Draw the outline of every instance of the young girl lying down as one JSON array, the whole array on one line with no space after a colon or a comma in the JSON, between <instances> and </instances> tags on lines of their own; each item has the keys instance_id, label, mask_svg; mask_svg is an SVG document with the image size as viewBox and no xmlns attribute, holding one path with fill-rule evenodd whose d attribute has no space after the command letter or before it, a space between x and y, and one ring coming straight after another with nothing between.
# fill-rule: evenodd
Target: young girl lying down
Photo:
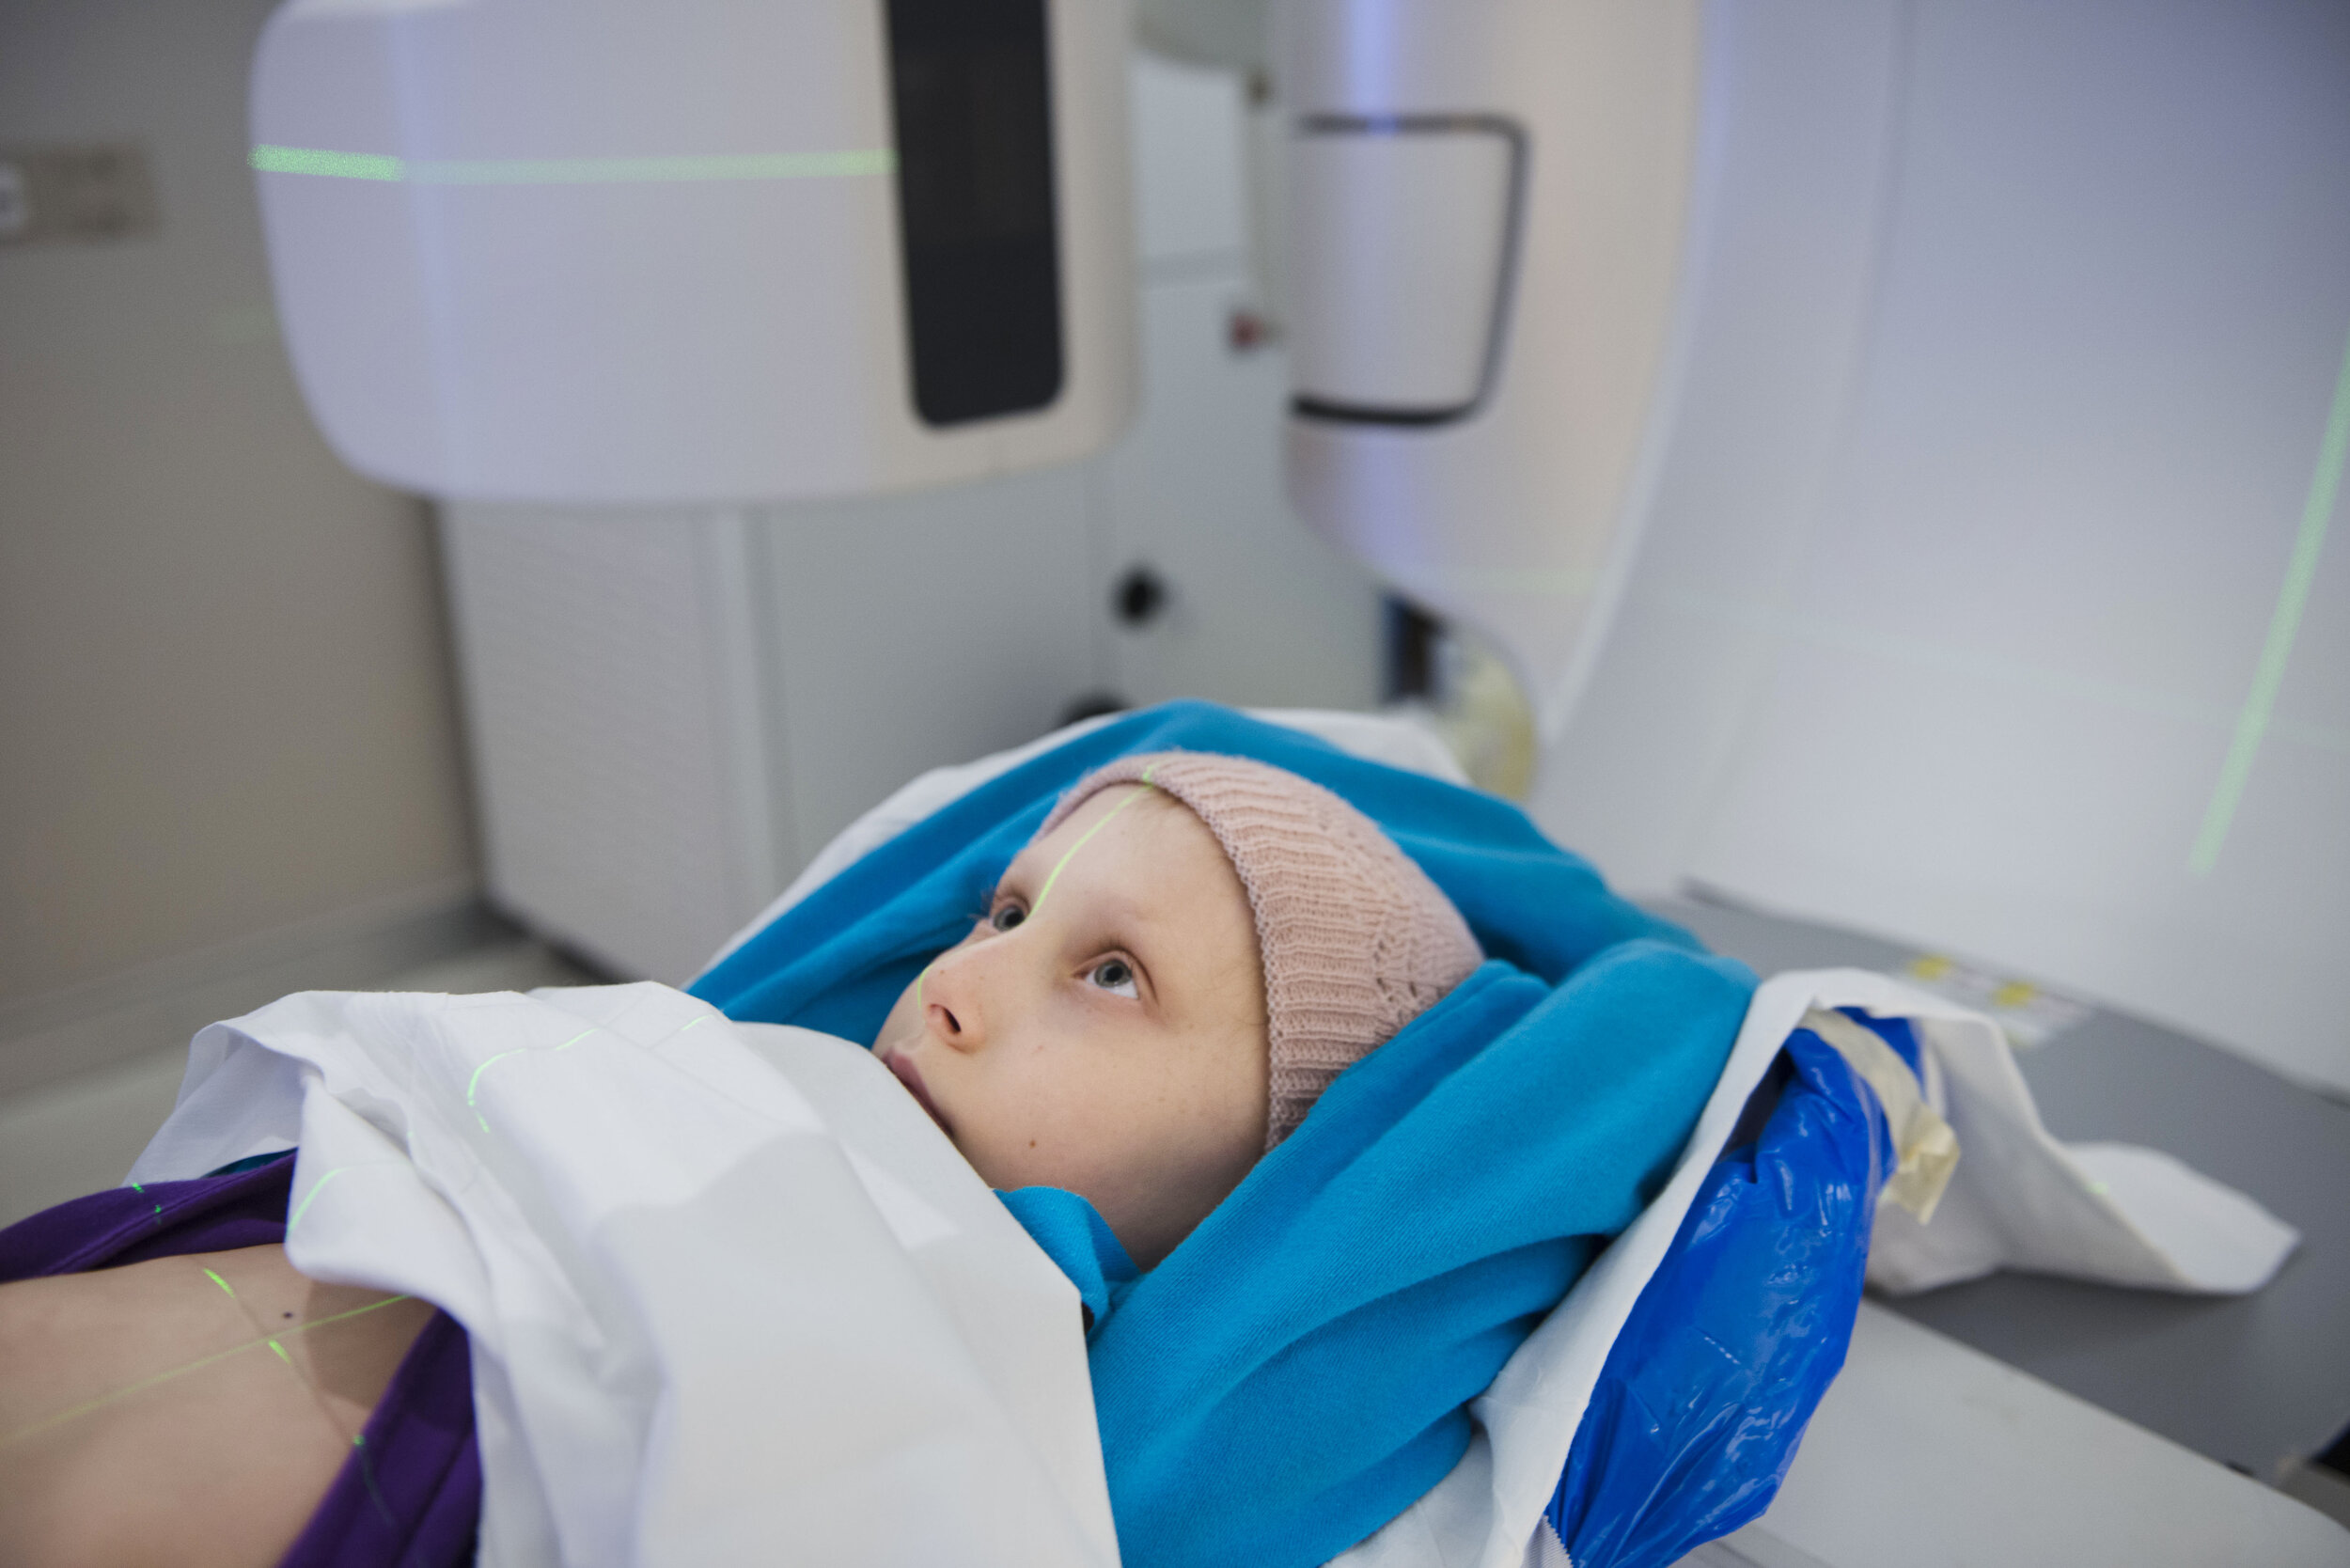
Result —
<instances>
[{"instance_id":1,"label":"young girl lying down","mask_svg":"<svg viewBox=\"0 0 2350 1568\"><path fill-rule=\"evenodd\" d=\"M930 965L893 1008L873 1047L992 1187L1061 1189L1088 1199L1139 1269L1158 1264L1305 1116L1334 1077L1466 978L1482 957L1459 912L1377 827L1333 794L1277 769L1233 757L1175 753L1122 759L1082 780L1012 863L970 934Z\"/></svg>"},{"instance_id":2,"label":"young girl lying down","mask_svg":"<svg viewBox=\"0 0 2350 1568\"><path fill-rule=\"evenodd\" d=\"M1558 991L1483 957L1460 910L1378 825L1329 790L1260 760L1192 750L1118 757L1064 792L960 939L918 969L871 1039L872 1051L1081 1289L1120 1547L1127 1562L1318 1561L1369 1533L1461 1458L1470 1400L1612 1230L1627 1221L1686 1132L1744 999L1737 977L1678 951L1671 974L1590 979L1578 1025ZM144 1191L96 1195L1 1235L0 1378L0 1563L395 1563L470 1560L479 1492L461 1330L422 1300L304 1279L266 1233L285 1204L283 1162L215 1179L226 1197L209 1211L142 1230ZM1563 1067L1590 1100L1573 1144L1535 1131L1526 1153L1543 1219L1509 1213L1486 1158ZM1668 1028L1653 1060L1612 1065L1604 1040L1648 990L1660 1006L1694 981L1704 1004ZM446 1427L428 1482L368 1467L366 1454L415 1453L417 1421ZM1380 1048L1449 995L1448 1022L1392 1060ZM1308 1118L1342 1073L1371 1058L1386 1075L1353 1075L1328 1123ZM1517 956L1544 967L1540 940Z\"/></svg>"}]
</instances>

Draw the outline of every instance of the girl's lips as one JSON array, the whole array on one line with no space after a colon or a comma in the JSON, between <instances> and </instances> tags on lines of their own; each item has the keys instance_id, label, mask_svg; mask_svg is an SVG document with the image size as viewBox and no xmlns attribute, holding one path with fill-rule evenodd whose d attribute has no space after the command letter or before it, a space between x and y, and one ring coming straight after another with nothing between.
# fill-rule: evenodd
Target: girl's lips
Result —
<instances>
[{"instance_id":1,"label":"girl's lips","mask_svg":"<svg viewBox=\"0 0 2350 1568\"><path fill-rule=\"evenodd\" d=\"M901 1052L893 1052L883 1058L884 1063L901 1081L939 1128L952 1137L951 1129L932 1100L917 1069L907 1055Z\"/></svg>"}]
</instances>

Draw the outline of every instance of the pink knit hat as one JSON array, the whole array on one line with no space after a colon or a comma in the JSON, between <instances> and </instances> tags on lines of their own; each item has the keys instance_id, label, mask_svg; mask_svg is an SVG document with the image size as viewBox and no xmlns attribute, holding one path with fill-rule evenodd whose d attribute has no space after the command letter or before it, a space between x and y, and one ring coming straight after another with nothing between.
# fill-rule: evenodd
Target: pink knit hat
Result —
<instances>
[{"instance_id":1,"label":"pink knit hat","mask_svg":"<svg viewBox=\"0 0 2350 1568\"><path fill-rule=\"evenodd\" d=\"M1483 960L1461 914L1422 870L1369 819L1333 792L1289 772L1248 759L1201 752L1172 751L1122 757L1088 775L1063 796L1039 830L1041 839L1101 789L1145 780L1187 806L1217 839L1245 886L1255 922L1263 973L1270 1048L1269 1151L1297 1126L1335 1077L1442 997Z\"/></svg>"}]
</instances>

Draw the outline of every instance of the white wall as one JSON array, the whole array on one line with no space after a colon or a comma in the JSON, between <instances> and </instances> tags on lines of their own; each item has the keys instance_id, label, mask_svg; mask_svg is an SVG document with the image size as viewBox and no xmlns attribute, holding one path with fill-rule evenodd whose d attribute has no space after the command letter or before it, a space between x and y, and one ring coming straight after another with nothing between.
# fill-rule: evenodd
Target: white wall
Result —
<instances>
[{"instance_id":1,"label":"white wall","mask_svg":"<svg viewBox=\"0 0 2350 1568\"><path fill-rule=\"evenodd\" d=\"M2350 8L2329 0L1718 0L1710 12L1710 147L1690 335L1655 500L1623 608L1580 713L1538 785L1537 813L1631 887L1663 890L1684 879L1987 963L2186 1027L2316 1082L2350 1082L2350 505L2325 491L2350 320Z\"/></svg>"},{"instance_id":2,"label":"white wall","mask_svg":"<svg viewBox=\"0 0 2350 1568\"><path fill-rule=\"evenodd\" d=\"M130 973L206 969L205 954L290 951L316 936L465 902L476 876L429 530L419 504L359 482L333 459L307 424L272 324L243 126L246 66L268 0L14 0L0 8L0 144L138 139L150 158L163 212L159 235L118 243L0 247L0 1038L29 1018L51 1020Z\"/></svg>"}]
</instances>

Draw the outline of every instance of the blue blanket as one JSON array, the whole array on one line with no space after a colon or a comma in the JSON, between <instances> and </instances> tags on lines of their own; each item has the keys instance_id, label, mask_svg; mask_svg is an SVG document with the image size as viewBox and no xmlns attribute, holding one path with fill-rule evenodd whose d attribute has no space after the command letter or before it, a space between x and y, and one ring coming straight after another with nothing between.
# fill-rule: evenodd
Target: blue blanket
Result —
<instances>
[{"instance_id":1,"label":"blue blanket","mask_svg":"<svg viewBox=\"0 0 2350 1568\"><path fill-rule=\"evenodd\" d=\"M1668 1174L1720 1073L1753 987L1752 974L1610 894L1588 864L1548 843L1517 809L1489 796L1347 756L1317 740L1202 703L1175 703L1123 717L989 781L873 852L770 923L693 989L736 1019L794 1024L868 1042L920 966L964 934L1004 869L1068 785L1111 756L1178 747L1256 757L1326 785L1379 823L1458 905L1491 960L1451 995L1337 1080L1308 1119L1159 1267L1139 1278L1096 1215L1073 1195L1031 1188L1006 1200L1089 1298L1090 1367L1120 1551L1130 1568L1230 1563L1308 1568L1366 1537L1439 1481L1466 1450L1471 1401L1610 1238L1639 1212Z\"/></svg>"}]
</instances>

